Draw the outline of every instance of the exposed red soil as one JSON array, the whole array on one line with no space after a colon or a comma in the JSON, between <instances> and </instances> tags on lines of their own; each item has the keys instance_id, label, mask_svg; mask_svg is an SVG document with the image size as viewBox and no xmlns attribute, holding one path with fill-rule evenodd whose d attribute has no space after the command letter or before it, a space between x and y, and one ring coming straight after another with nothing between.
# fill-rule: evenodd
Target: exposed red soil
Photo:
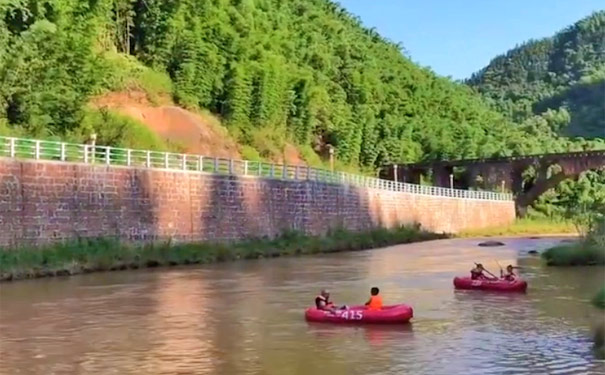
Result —
<instances>
[{"instance_id":1,"label":"exposed red soil","mask_svg":"<svg viewBox=\"0 0 605 375\"><path fill-rule=\"evenodd\" d=\"M171 144L178 146L183 152L199 154L215 157L234 158L241 158L237 142L231 138L226 129L220 126L219 121L211 116L195 113L176 106L167 98L163 97L159 99L160 105L154 105L149 101L146 93L139 91L125 91L105 94L92 100L91 104L96 107L111 109L133 118L146 125L161 138ZM296 165L302 165L306 164L297 148L290 144L286 144L282 155L273 161Z\"/></svg>"},{"instance_id":2,"label":"exposed red soil","mask_svg":"<svg viewBox=\"0 0 605 375\"><path fill-rule=\"evenodd\" d=\"M91 103L98 108L105 107L131 117L146 125L161 138L166 141L182 148L183 152L201 154L215 157L236 158L241 157L237 143L231 138L226 130L218 125L217 120L204 118L204 116L170 104L166 105L155 106L150 103L145 93L135 91L110 93L94 99Z\"/></svg>"}]
</instances>

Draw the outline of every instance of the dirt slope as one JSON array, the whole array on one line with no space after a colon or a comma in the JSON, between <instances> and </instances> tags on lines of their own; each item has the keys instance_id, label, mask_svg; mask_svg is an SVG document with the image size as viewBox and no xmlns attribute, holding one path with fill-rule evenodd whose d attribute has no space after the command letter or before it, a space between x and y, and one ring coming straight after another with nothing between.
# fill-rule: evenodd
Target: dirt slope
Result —
<instances>
[{"instance_id":1,"label":"dirt slope","mask_svg":"<svg viewBox=\"0 0 605 375\"><path fill-rule=\"evenodd\" d=\"M154 106L148 101L145 93L135 91L106 94L93 100L92 105L111 109L135 119L146 125L163 139L179 147L185 152L206 155L215 157L236 158L241 158L238 144L231 138L226 129L220 126L216 119L185 110L172 104L167 100L163 100L165 105Z\"/></svg>"}]
</instances>

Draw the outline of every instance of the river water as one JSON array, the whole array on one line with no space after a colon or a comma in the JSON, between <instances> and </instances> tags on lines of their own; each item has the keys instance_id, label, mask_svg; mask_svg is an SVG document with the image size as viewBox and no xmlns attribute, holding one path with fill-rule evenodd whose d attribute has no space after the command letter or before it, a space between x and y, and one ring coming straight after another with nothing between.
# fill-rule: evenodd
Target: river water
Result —
<instances>
[{"instance_id":1,"label":"river water","mask_svg":"<svg viewBox=\"0 0 605 375\"><path fill-rule=\"evenodd\" d=\"M605 374L605 362L595 360L591 351L591 326L602 317L588 302L602 284L604 276L600 268L553 269L544 267L537 256L527 254L528 250L541 249L560 241L556 239L505 239L506 246L497 248L479 248L476 240L448 240L398 246L369 251L318 256L271 259L192 267L95 274L59 279L45 279L2 284L0 288L0 374L331 374ZM329 288L336 303L364 303L372 286L380 286L385 304L410 303L416 315L409 326L334 326L306 323L302 315L321 288ZM496 294L468 291L454 291L451 280L455 275L466 274L476 260L497 272L496 259L503 266L510 263L522 265L521 275L529 281L528 294Z\"/></svg>"}]
</instances>

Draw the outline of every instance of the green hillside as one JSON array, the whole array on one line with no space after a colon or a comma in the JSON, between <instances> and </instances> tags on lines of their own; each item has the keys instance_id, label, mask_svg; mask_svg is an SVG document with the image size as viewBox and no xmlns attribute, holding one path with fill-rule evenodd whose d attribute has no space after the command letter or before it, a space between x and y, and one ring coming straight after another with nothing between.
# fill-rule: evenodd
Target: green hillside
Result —
<instances>
[{"instance_id":1,"label":"green hillside","mask_svg":"<svg viewBox=\"0 0 605 375\"><path fill-rule=\"evenodd\" d=\"M493 106L514 121L521 123L537 115L546 119L553 130L563 135L593 138L598 137L605 138L605 11L598 11L551 37L527 42L493 59L487 67L475 74L467 82L485 96Z\"/></svg>"},{"instance_id":2,"label":"green hillside","mask_svg":"<svg viewBox=\"0 0 605 375\"><path fill-rule=\"evenodd\" d=\"M563 136L593 138L590 147L604 148L605 130L605 11L598 11L549 38L527 42L493 59L487 67L472 76L467 82L485 97L492 107L502 113L530 134L554 133ZM534 213L550 216L559 216L565 211L565 207L575 210L579 207L590 207L599 202L605 202L605 172L592 171L582 175L578 181L567 180L542 196L534 204ZM584 141L578 138L574 144L579 145Z\"/></svg>"},{"instance_id":3,"label":"green hillside","mask_svg":"<svg viewBox=\"0 0 605 375\"><path fill-rule=\"evenodd\" d=\"M336 146L338 161L349 165L373 168L390 161L415 161L423 159L450 159L538 152L545 149L562 151L570 147L570 143L541 130L540 124L522 130L489 106L466 85L455 83L415 64L403 54L401 47L362 27L359 21L333 2L326 0L172 0L21 0L0 4L0 132L81 139L93 129L100 134L100 142L130 145L132 138L122 139L118 130L128 127L123 121L101 121L86 105L93 95L136 87L154 95L168 94L182 107L206 109L218 115L241 144L252 146L263 156L271 151L271 144L286 140L297 145L307 155L325 152L327 143Z\"/></svg>"}]
</instances>

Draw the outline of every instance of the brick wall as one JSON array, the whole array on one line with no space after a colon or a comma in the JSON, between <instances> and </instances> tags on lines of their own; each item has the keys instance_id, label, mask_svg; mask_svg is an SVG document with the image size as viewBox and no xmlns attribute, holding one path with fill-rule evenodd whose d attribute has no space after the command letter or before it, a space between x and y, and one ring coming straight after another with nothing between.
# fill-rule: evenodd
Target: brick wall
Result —
<instances>
[{"instance_id":1,"label":"brick wall","mask_svg":"<svg viewBox=\"0 0 605 375\"><path fill-rule=\"evenodd\" d=\"M77 236L119 236L131 239L173 238L198 240L213 239L235 239L252 236L275 235L286 229L296 229L317 235L332 227L342 226L354 230L360 230L378 225L391 226L401 223L417 222L427 229L440 232L455 232L464 229L506 224L515 220L514 202L472 200L419 195L309 182L266 180L248 177L218 176L197 173L48 162L25 161L0 158L0 246L28 242L40 242Z\"/></svg>"}]
</instances>

